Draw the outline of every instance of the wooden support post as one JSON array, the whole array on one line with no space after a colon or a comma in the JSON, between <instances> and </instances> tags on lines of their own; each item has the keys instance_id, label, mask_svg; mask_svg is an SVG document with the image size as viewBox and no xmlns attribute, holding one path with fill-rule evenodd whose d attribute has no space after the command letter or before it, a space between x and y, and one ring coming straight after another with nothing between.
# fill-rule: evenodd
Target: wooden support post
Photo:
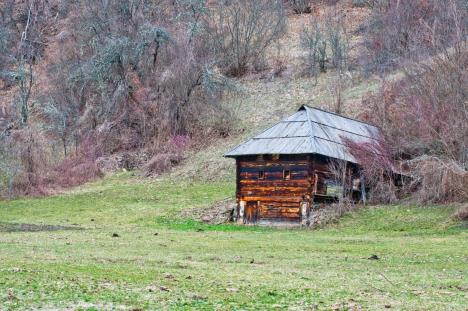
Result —
<instances>
[{"instance_id":1,"label":"wooden support post","mask_svg":"<svg viewBox=\"0 0 468 311\"><path fill-rule=\"evenodd\" d=\"M241 200L239 203L239 209L237 219L237 223L241 224L244 223L244 211L246 203L245 201Z\"/></svg>"},{"instance_id":2,"label":"wooden support post","mask_svg":"<svg viewBox=\"0 0 468 311\"><path fill-rule=\"evenodd\" d=\"M310 205L308 201L303 201L300 203L301 221L301 225L304 227L308 226L308 220Z\"/></svg>"},{"instance_id":3,"label":"wooden support post","mask_svg":"<svg viewBox=\"0 0 468 311\"><path fill-rule=\"evenodd\" d=\"M360 176L361 192L361 198L364 205L366 204L366 196L365 183L364 176L361 171Z\"/></svg>"},{"instance_id":4,"label":"wooden support post","mask_svg":"<svg viewBox=\"0 0 468 311\"><path fill-rule=\"evenodd\" d=\"M347 162L345 162L344 165L342 175L342 199L344 199L346 195L346 185L347 169Z\"/></svg>"}]
</instances>

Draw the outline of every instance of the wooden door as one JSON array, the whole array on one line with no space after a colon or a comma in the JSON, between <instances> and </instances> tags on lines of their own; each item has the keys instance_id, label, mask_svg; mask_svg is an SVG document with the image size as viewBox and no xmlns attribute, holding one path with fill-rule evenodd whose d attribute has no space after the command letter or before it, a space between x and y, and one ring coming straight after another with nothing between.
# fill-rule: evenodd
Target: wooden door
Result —
<instances>
[{"instance_id":1,"label":"wooden door","mask_svg":"<svg viewBox=\"0 0 468 311\"><path fill-rule=\"evenodd\" d=\"M244 223L247 224L254 224L257 222L259 214L259 207L258 202L254 201L248 201L245 207L244 216Z\"/></svg>"}]
</instances>

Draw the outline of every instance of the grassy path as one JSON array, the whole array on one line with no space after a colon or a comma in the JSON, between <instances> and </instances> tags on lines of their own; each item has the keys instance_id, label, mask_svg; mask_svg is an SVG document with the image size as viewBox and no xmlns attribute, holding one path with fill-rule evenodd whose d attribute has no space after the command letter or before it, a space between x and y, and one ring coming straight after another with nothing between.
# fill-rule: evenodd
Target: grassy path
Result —
<instances>
[{"instance_id":1,"label":"grassy path","mask_svg":"<svg viewBox=\"0 0 468 311\"><path fill-rule=\"evenodd\" d=\"M98 310L117 309L185 309L256 310L260 309L325 310L377 310L390 308L396 310L466 310L468 303L468 233L465 225L448 221L453 209L445 207L418 207L396 206L364 209L343 219L340 224L316 231L240 227L233 225L209 226L180 218L178 211L185 208L201 207L232 195L234 185L228 182L214 183L174 183L166 180L154 181L140 181L126 174L113 176L62 195L46 198L0 202L0 310L31 309L37 308ZM375 253L380 260L368 260ZM40 227L43 225L59 225L64 227ZM35 224L28 227L20 224Z\"/></svg>"}]
</instances>

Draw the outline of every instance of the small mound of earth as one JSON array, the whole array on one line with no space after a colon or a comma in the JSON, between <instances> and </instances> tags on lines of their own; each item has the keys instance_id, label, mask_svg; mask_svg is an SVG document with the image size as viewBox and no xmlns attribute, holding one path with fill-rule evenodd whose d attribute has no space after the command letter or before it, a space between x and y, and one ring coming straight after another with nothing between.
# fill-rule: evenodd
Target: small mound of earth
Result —
<instances>
[{"instance_id":1,"label":"small mound of earth","mask_svg":"<svg viewBox=\"0 0 468 311\"><path fill-rule=\"evenodd\" d=\"M49 231L72 230L80 230L83 228L76 226L67 226L55 225L37 224L15 223L0 222L0 232L36 232Z\"/></svg>"},{"instance_id":2,"label":"small mound of earth","mask_svg":"<svg viewBox=\"0 0 468 311\"><path fill-rule=\"evenodd\" d=\"M319 204L315 205L311 211L307 221L307 225L312 229L320 228L331 223L337 223L341 217L348 213L353 211L360 206L353 204L350 202L338 202L340 203L324 204Z\"/></svg>"},{"instance_id":3,"label":"small mound of earth","mask_svg":"<svg viewBox=\"0 0 468 311\"><path fill-rule=\"evenodd\" d=\"M190 218L203 221L203 222L211 224L219 224L226 223L232 221L234 211L236 207L236 203L235 199L230 198L217 202L210 207L206 208L199 208L184 210L180 215L185 218Z\"/></svg>"}]
</instances>

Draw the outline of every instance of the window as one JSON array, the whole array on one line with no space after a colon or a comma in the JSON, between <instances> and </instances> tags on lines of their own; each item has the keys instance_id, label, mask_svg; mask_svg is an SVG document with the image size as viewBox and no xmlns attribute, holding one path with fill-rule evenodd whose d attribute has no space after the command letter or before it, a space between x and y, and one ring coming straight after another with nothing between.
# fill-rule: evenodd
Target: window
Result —
<instances>
[{"instance_id":1,"label":"window","mask_svg":"<svg viewBox=\"0 0 468 311\"><path fill-rule=\"evenodd\" d=\"M332 197L342 197L343 191L343 185L342 185L338 182L332 179L326 179L324 182L326 186L326 195Z\"/></svg>"},{"instance_id":2,"label":"window","mask_svg":"<svg viewBox=\"0 0 468 311\"><path fill-rule=\"evenodd\" d=\"M286 180L290 180L291 178L291 171L289 170L283 170L283 179Z\"/></svg>"},{"instance_id":3,"label":"window","mask_svg":"<svg viewBox=\"0 0 468 311\"><path fill-rule=\"evenodd\" d=\"M262 170L258 172L258 179L264 179L265 177L265 172Z\"/></svg>"}]
</instances>

